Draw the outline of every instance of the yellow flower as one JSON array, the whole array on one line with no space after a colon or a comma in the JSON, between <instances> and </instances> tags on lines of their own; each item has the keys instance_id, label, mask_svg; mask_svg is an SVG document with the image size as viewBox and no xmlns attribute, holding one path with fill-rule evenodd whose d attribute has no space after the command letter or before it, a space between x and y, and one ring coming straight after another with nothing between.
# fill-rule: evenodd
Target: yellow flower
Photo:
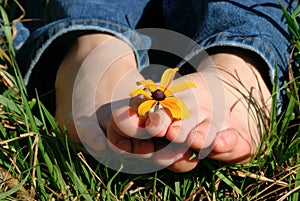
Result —
<instances>
[{"instance_id":1,"label":"yellow flower","mask_svg":"<svg viewBox=\"0 0 300 201\"><path fill-rule=\"evenodd\" d=\"M191 82L180 82L169 87L170 84L174 78L178 68L168 69L163 73L159 86L151 80L144 80L137 83L137 85L143 85L144 89L136 88L131 91L129 95L132 97L139 95L143 95L147 99L138 106L138 114L143 116L149 111L153 108L157 109L160 106L168 110L174 119L184 119L188 118L190 114L188 109L184 102L173 96L175 92L176 93L195 87L195 84Z\"/></svg>"}]
</instances>

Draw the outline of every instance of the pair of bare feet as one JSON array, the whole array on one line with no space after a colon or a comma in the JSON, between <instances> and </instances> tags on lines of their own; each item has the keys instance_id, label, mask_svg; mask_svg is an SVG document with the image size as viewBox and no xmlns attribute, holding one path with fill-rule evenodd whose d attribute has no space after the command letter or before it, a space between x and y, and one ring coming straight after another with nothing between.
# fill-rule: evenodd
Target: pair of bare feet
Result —
<instances>
[{"instance_id":1,"label":"pair of bare feet","mask_svg":"<svg viewBox=\"0 0 300 201\"><path fill-rule=\"evenodd\" d=\"M179 93L174 95L185 103L190 111L190 118L181 120L173 120L164 108L154 112L150 112L148 116L142 117L137 114L136 109L139 103L139 98L132 98L130 105L117 107L112 111L99 109L116 101L129 99L129 91L136 87L136 82L144 79L142 75L138 72L135 57L130 47L120 40L105 34L89 34L78 38L62 62L57 73L56 86L56 118L60 125L66 125L73 140L83 142L93 149L98 150L112 149L119 154L133 153L141 157L150 158L155 163L176 172L185 172L194 168L200 161L200 157L190 158L196 151L212 159L233 163L248 163L255 153L260 141L262 124L268 119L270 93L260 74L247 60L239 56L227 53L220 53L212 55L199 63L197 72L174 79L173 84L183 80L193 82L197 87ZM95 94L95 105L100 126L105 130L106 139L91 127L86 127L84 139L79 138L73 121L72 100L75 80L86 59L97 47L101 46L99 53L103 58L116 50L114 45L104 46L112 42L127 53L115 58L102 73L101 78L97 83ZM89 79L91 75L87 72L82 74L80 80ZM165 146L170 143L175 143L177 148ZM146 135L154 138L140 137ZM163 150L161 153L156 150Z\"/></svg>"}]
</instances>

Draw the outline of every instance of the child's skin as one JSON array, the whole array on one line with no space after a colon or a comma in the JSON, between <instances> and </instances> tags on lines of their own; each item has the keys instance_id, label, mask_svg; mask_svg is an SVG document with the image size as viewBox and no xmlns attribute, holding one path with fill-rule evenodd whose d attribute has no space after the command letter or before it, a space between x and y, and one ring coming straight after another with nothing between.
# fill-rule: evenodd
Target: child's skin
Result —
<instances>
[{"instance_id":1,"label":"child's skin","mask_svg":"<svg viewBox=\"0 0 300 201\"><path fill-rule=\"evenodd\" d=\"M109 120L110 112L96 115L102 117L99 123L106 131L109 143L91 130L86 130L86 143L95 150L104 150L113 144L112 148L121 153L128 152L139 154L143 157L153 157L154 162L176 172L185 172L194 168L200 160L196 158L189 160L193 153L209 147L209 158L232 163L247 163L255 153L261 137L261 133L257 114L266 114L265 119L267 119L270 108L270 93L261 76L255 68L246 58L228 53L218 53L210 56L218 69L212 67L208 61L202 61L199 65L198 73L186 75L173 81L174 83L184 80L193 82L197 87L177 94L175 96L184 101L190 110L191 115L189 119L172 121L167 112L163 109L156 112L150 113L148 117L139 117L136 112L138 98L133 98L131 107L125 106L113 111L113 127ZM67 126L74 141L79 141L72 119L72 90L77 71L88 54L99 45L114 37L101 33L80 36L60 65L57 75L56 86L56 118L59 123ZM122 57L109 67L104 77L99 84L102 90L98 93L96 103L98 107L111 102L112 98L112 93L117 87L120 91L113 101L129 98L128 94L131 89L136 88L136 82L144 79L137 69L134 54L132 53ZM142 125L144 125L148 133L156 137L155 143L150 139L139 139L141 129L136 129ZM166 140L178 144L176 150L169 150L172 148L166 148L161 152L155 152L166 146ZM243 96L250 97L250 91L252 102L254 99L261 112L253 111L254 107L249 104ZM213 100L218 95L222 96L220 102ZM124 117L124 112L129 115Z\"/></svg>"}]
</instances>

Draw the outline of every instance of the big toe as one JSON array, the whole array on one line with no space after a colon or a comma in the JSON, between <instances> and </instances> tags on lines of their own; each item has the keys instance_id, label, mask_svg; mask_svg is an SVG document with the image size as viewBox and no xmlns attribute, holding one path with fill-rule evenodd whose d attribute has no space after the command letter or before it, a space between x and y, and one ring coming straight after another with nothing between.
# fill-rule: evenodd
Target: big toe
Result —
<instances>
[{"instance_id":1,"label":"big toe","mask_svg":"<svg viewBox=\"0 0 300 201\"><path fill-rule=\"evenodd\" d=\"M250 135L248 139L247 136L249 135L242 135L241 133L234 129L228 129L218 133L215 139L212 144L212 152L209 157L213 159L222 161L226 162L241 163L249 162L253 154L254 146L255 146L251 140Z\"/></svg>"}]
</instances>

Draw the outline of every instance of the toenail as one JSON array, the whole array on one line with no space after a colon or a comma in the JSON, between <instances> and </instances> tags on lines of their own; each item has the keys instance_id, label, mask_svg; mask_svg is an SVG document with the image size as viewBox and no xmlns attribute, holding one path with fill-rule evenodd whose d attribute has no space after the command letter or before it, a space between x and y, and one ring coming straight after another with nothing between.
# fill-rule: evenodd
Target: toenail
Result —
<instances>
[{"instance_id":1,"label":"toenail","mask_svg":"<svg viewBox=\"0 0 300 201\"><path fill-rule=\"evenodd\" d=\"M203 148L204 140L205 139L202 133L196 130L194 130L189 133L189 134L186 142L188 146L189 146L193 149L198 149L196 150Z\"/></svg>"},{"instance_id":2,"label":"toenail","mask_svg":"<svg viewBox=\"0 0 300 201\"><path fill-rule=\"evenodd\" d=\"M218 145L223 147L227 144L226 143L222 136L217 139Z\"/></svg>"},{"instance_id":3,"label":"toenail","mask_svg":"<svg viewBox=\"0 0 300 201\"><path fill-rule=\"evenodd\" d=\"M236 144L238 133L235 129L227 129L222 131L217 134L218 138L216 139L219 141L217 141L220 146L226 146L231 143Z\"/></svg>"},{"instance_id":4,"label":"toenail","mask_svg":"<svg viewBox=\"0 0 300 201\"><path fill-rule=\"evenodd\" d=\"M171 126L172 130L176 132L177 135L182 134L182 131L180 126L178 125L174 125L174 122Z\"/></svg>"},{"instance_id":5,"label":"toenail","mask_svg":"<svg viewBox=\"0 0 300 201\"><path fill-rule=\"evenodd\" d=\"M204 139L204 137L202 133L197 130L193 130L190 134L192 138L192 140L196 139L200 141L203 141Z\"/></svg>"}]
</instances>

